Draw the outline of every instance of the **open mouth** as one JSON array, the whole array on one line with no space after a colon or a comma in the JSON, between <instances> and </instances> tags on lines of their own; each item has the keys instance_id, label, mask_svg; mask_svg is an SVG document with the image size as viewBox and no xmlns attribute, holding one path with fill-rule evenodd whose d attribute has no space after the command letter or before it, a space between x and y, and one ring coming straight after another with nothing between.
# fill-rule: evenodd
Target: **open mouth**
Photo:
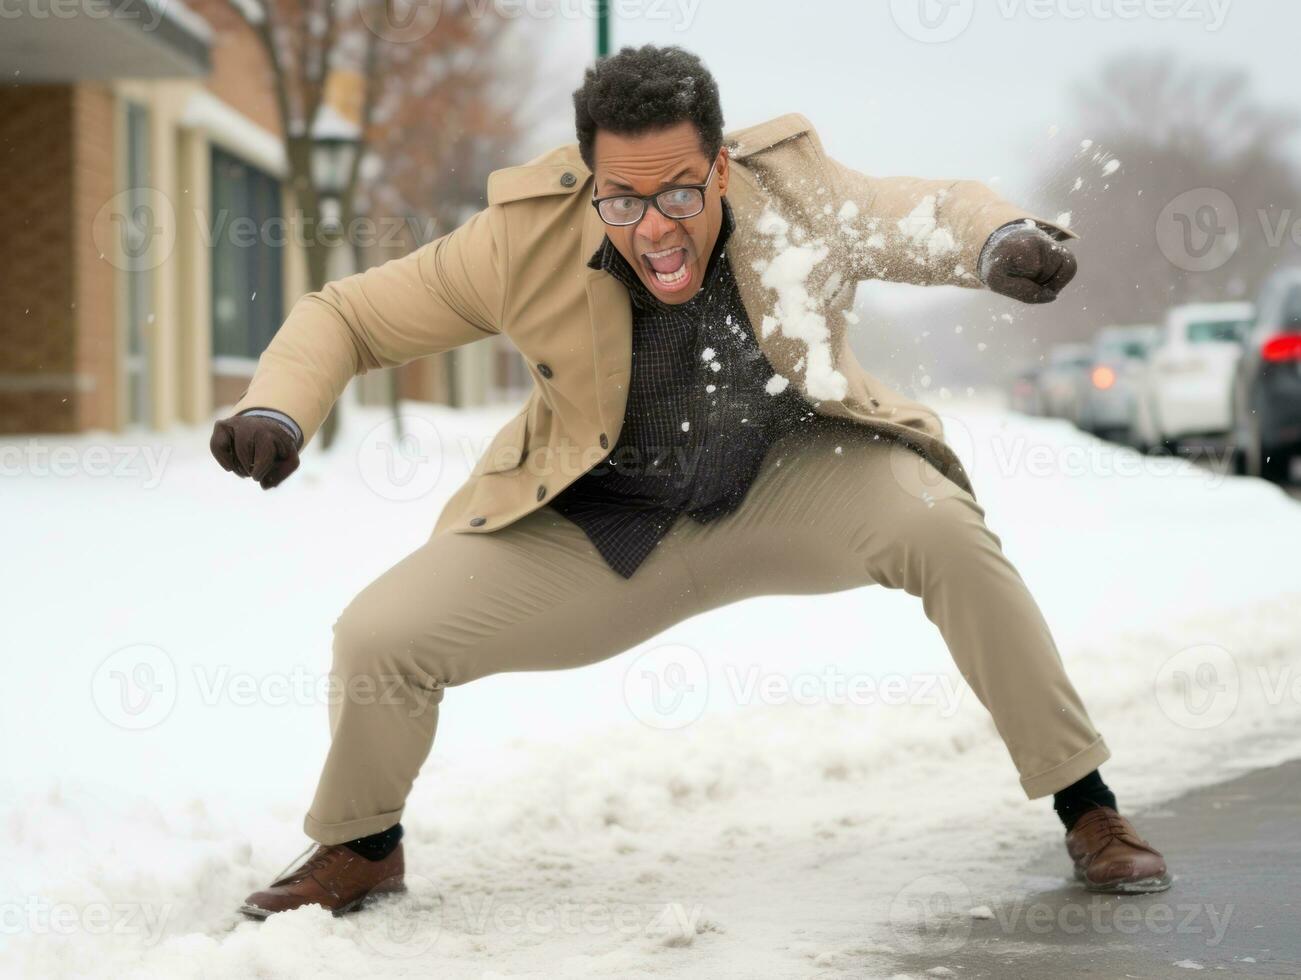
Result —
<instances>
[{"instance_id":1,"label":"open mouth","mask_svg":"<svg viewBox=\"0 0 1301 980\"><path fill-rule=\"evenodd\" d=\"M685 247L677 246L654 252L643 253L641 257L649 271L652 280L663 291L676 291L685 287L691 279L691 270L688 263L688 253Z\"/></svg>"}]
</instances>

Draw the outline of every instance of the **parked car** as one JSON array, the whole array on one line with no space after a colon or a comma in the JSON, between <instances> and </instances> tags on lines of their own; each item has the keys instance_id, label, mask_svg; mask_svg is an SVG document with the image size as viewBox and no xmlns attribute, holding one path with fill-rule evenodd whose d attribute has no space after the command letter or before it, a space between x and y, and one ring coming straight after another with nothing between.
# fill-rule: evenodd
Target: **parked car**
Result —
<instances>
[{"instance_id":1,"label":"parked car","mask_svg":"<svg viewBox=\"0 0 1301 980\"><path fill-rule=\"evenodd\" d=\"M1039 390L1043 415L1067 419L1073 422L1078 419L1088 371L1092 363L1092 348L1090 344L1071 343L1056 345L1050 349L1047 362L1039 375Z\"/></svg>"},{"instance_id":2,"label":"parked car","mask_svg":"<svg viewBox=\"0 0 1301 980\"><path fill-rule=\"evenodd\" d=\"M1095 337L1091 362L1077 422L1080 427L1097 435L1129 442L1134 422L1136 394L1146 368L1146 359L1162 334L1160 328L1153 325L1104 327Z\"/></svg>"},{"instance_id":3,"label":"parked car","mask_svg":"<svg viewBox=\"0 0 1301 980\"><path fill-rule=\"evenodd\" d=\"M1245 340L1243 353L1237 368L1234 389L1234 444L1242 472L1286 483L1293 456L1301 454L1301 267L1282 270L1269 279L1261 293L1256 320Z\"/></svg>"},{"instance_id":4,"label":"parked car","mask_svg":"<svg viewBox=\"0 0 1301 980\"><path fill-rule=\"evenodd\" d=\"M1254 317L1254 304L1242 302L1182 305L1168 310L1161 341L1151 352L1139 387L1134 426L1134 442L1145 450L1160 447L1176 448L1181 440L1191 437L1226 436L1233 427L1232 389L1245 335Z\"/></svg>"},{"instance_id":5,"label":"parked car","mask_svg":"<svg viewBox=\"0 0 1301 980\"><path fill-rule=\"evenodd\" d=\"M1011 410L1026 415L1035 416L1043 414L1043 407L1039 384L1041 371L1039 365L1027 365L1012 377L1009 387L1009 405Z\"/></svg>"}]
</instances>

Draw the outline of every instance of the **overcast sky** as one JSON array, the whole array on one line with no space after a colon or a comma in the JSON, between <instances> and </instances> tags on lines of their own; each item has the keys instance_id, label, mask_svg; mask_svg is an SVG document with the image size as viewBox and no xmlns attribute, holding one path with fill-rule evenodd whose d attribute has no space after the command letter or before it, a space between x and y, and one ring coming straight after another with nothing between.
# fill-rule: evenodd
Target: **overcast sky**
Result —
<instances>
[{"instance_id":1,"label":"overcast sky","mask_svg":"<svg viewBox=\"0 0 1301 980\"><path fill-rule=\"evenodd\" d=\"M678 43L700 54L719 80L729 129L795 110L811 118L831 154L866 173L999 179L1004 194L1024 193L1037 153L1049 148L1049 127L1059 126L1058 139L1085 139L1070 117L1070 87L1116 54L1172 50L1192 60L1247 69L1258 97L1276 104L1298 104L1297 38L1301 37L1301 4L1285 0L783 0L609 0L623 15L614 25L614 44ZM517 0L527 9L570 13L520 25L542 43L548 78L565 94L575 87L594 43L591 22L571 15L592 0ZM534 144L550 145L573 137L569 106L552 97L554 121L536 134ZM923 4L930 10L933 33L918 18Z\"/></svg>"},{"instance_id":2,"label":"overcast sky","mask_svg":"<svg viewBox=\"0 0 1301 980\"><path fill-rule=\"evenodd\" d=\"M1059 142L1094 138L1072 118L1071 90L1115 56L1173 52L1190 62L1246 70L1260 102L1300 109L1296 40L1301 37L1301 4L1290 0L802 0L609 0L626 14L615 23L614 46L677 43L699 54L719 80L729 129L797 110L812 120L831 155L867 174L979 179L993 184L1004 197L1052 216L1102 198L1070 198L1066 188L1032 186L1046 154L1060 160ZM1054 308L1019 308L997 346L979 354L973 330L956 338L949 320L973 322L962 291L874 283L859 289L859 307L872 317L873 329L857 331L855 346L860 359L889 382L927 396L922 377L942 384L1007 368L1038 356L1037 335L1056 336ZM542 64L536 98L549 109L529 145L529 155L573 139L570 97L594 51L594 28L589 18L555 16L525 19L519 25ZM575 10L593 0L494 0L521 3L536 11ZM927 31L918 11L934 15L929 21L945 40ZM1007 309L991 299L989 315Z\"/></svg>"}]
</instances>

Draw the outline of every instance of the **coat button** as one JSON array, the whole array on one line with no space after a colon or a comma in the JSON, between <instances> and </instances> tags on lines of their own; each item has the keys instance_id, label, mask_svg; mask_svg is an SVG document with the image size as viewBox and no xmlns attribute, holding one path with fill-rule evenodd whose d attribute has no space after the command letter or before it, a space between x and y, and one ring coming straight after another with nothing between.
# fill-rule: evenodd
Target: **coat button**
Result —
<instances>
[{"instance_id":1,"label":"coat button","mask_svg":"<svg viewBox=\"0 0 1301 980\"><path fill-rule=\"evenodd\" d=\"M577 181L577 177L571 172L566 172L561 175L560 181L561 185L566 188L570 188L576 185Z\"/></svg>"},{"instance_id":2,"label":"coat button","mask_svg":"<svg viewBox=\"0 0 1301 980\"><path fill-rule=\"evenodd\" d=\"M469 521L470 526L475 527L483 526L486 522L486 518L481 516L476 516Z\"/></svg>"},{"instance_id":3,"label":"coat button","mask_svg":"<svg viewBox=\"0 0 1301 980\"><path fill-rule=\"evenodd\" d=\"M870 398L869 400L871 405L875 408L879 408L880 404L876 398Z\"/></svg>"},{"instance_id":4,"label":"coat button","mask_svg":"<svg viewBox=\"0 0 1301 980\"><path fill-rule=\"evenodd\" d=\"M539 363L537 366L539 372L543 378L550 380L553 376L553 372L550 366L545 363Z\"/></svg>"},{"instance_id":5,"label":"coat button","mask_svg":"<svg viewBox=\"0 0 1301 980\"><path fill-rule=\"evenodd\" d=\"M609 441L608 437L606 433L601 433L599 439L599 443L602 449L609 449Z\"/></svg>"},{"instance_id":6,"label":"coat button","mask_svg":"<svg viewBox=\"0 0 1301 980\"><path fill-rule=\"evenodd\" d=\"M545 485L539 485L536 496L538 501L542 501L545 497L547 492Z\"/></svg>"}]
</instances>

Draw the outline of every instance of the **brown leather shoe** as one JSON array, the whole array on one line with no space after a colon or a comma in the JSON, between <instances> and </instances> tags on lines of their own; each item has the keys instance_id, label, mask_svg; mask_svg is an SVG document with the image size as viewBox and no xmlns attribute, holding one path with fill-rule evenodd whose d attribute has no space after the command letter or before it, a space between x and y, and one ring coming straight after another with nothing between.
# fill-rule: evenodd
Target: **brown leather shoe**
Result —
<instances>
[{"instance_id":1,"label":"brown leather shoe","mask_svg":"<svg viewBox=\"0 0 1301 980\"><path fill-rule=\"evenodd\" d=\"M403 847L400 841L393 852L379 861L371 861L341 845L317 845L305 859L283 872L265 889L254 893L247 898L239 911L262 920L270 915L312 904L319 905L338 915L357 909L370 895L405 891Z\"/></svg>"},{"instance_id":2,"label":"brown leather shoe","mask_svg":"<svg viewBox=\"0 0 1301 980\"><path fill-rule=\"evenodd\" d=\"M1101 806L1085 812L1066 836L1067 851L1074 862L1075 876L1089 891L1125 894L1159 892L1170 888L1171 882L1163 855L1138 835L1131 823L1112 808Z\"/></svg>"}]
</instances>

